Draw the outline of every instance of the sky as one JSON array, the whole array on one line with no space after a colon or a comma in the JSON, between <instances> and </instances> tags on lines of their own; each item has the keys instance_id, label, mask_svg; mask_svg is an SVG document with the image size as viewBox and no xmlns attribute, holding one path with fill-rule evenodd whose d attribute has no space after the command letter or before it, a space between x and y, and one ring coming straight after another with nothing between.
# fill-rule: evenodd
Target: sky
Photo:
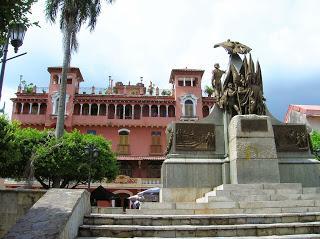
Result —
<instances>
[{"instance_id":1,"label":"sky","mask_svg":"<svg viewBox=\"0 0 320 239\"><path fill-rule=\"evenodd\" d=\"M283 120L289 104L320 104L319 90L320 86L320 16L319 11L320 1L316 0L153 0L117 0L112 4L102 3L102 11L94 31L90 32L84 25L78 35L79 50L72 55L71 66L80 68L85 81L81 87L107 87L109 74L116 81L137 83L142 75L147 86L151 81L161 89L170 89L169 78L171 70L175 68L192 68L206 70L202 80L202 88L211 84L211 73L214 63L220 63L221 69L226 69L229 55L221 48L213 48L214 44L230 39L244 44L252 48L251 54L254 60L260 60L264 85L264 93L269 111L278 119ZM62 35L58 24L51 24L46 20L44 12L45 0L40 0L32 8L31 20L39 21L40 27L28 28L23 45L19 49L19 53L27 52L27 54L7 62L0 109L6 101L6 112L11 116L12 106L10 98L14 97L21 74L26 82L42 87L47 87L49 82L48 66L62 66L63 55L62 48ZM8 57L14 56L13 47L9 48Z\"/></svg>"}]
</instances>

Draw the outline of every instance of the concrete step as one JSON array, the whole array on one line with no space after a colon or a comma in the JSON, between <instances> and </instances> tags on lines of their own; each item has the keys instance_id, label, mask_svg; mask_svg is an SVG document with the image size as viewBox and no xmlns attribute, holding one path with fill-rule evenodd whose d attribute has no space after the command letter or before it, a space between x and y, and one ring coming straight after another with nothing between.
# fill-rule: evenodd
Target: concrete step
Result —
<instances>
[{"instance_id":1,"label":"concrete step","mask_svg":"<svg viewBox=\"0 0 320 239\"><path fill-rule=\"evenodd\" d=\"M84 224L91 225L133 225L150 226L173 225L223 225L246 224L263 224L278 223L301 222L305 222L320 221L320 212L316 213L290 213L268 214L243 214L221 215L150 215L135 215L117 214L119 215L111 214L92 214L84 218Z\"/></svg>"},{"instance_id":2,"label":"concrete step","mask_svg":"<svg viewBox=\"0 0 320 239\"><path fill-rule=\"evenodd\" d=\"M272 201L293 200L319 200L320 202L320 194L313 193L295 194L286 193L284 194L280 193L272 194L267 194L249 195L251 194L243 195L237 195L233 194L221 196L214 196L211 194L210 196L209 192L205 197L200 198L195 201L198 203L205 203L219 201L219 202L224 201L266 201L270 200Z\"/></svg>"},{"instance_id":3,"label":"concrete step","mask_svg":"<svg viewBox=\"0 0 320 239\"><path fill-rule=\"evenodd\" d=\"M320 187L304 187L303 189L303 193L320 193Z\"/></svg>"},{"instance_id":4,"label":"concrete step","mask_svg":"<svg viewBox=\"0 0 320 239\"><path fill-rule=\"evenodd\" d=\"M160 210L184 209L189 210L193 210L216 209L231 208L229 209L235 208L234 209L238 208L242 209L253 208L282 208L305 207L320 207L320 200L305 200L301 199L297 200L268 200L262 201L258 199L268 199L260 195L256 195L254 196L249 196L245 198L245 201L215 201L213 198L209 197L209 202L207 203L188 202L170 203L158 203L146 202L141 204L141 209Z\"/></svg>"},{"instance_id":5,"label":"concrete step","mask_svg":"<svg viewBox=\"0 0 320 239\"><path fill-rule=\"evenodd\" d=\"M260 236L257 238L262 239L315 239L315 238L319 239L319 235L317 234L301 234L299 235L286 235L278 236L280 235L274 236ZM249 236L250 237L244 236L246 237L242 237L236 236L238 237L215 237L213 238L220 239L239 239L237 238L244 239L253 239L258 237L253 236L255 237ZM77 237L77 239L115 239L115 237ZM146 239L154 239L158 237L134 237L132 238L139 239L143 238ZM213 237L198 237L196 238L203 239L208 239Z\"/></svg>"},{"instance_id":6,"label":"concrete step","mask_svg":"<svg viewBox=\"0 0 320 239\"><path fill-rule=\"evenodd\" d=\"M79 227L79 236L89 237L91 236L122 237L182 237L225 237L256 236L288 235L301 234L315 234L320 233L320 222L307 222L305 223L295 222L293 223L284 223L262 224L225 225L210 225L206 226L194 225L155 226L119 225L84 225Z\"/></svg>"},{"instance_id":7,"label":"concrete step","mask_svg":"<svg viewBox=\"0 0 320 239\"><path fill-rule=\"evenodd\" d=\"M316 212L320 212L320 207L289 207L282 208L278 207L278 208L272 207L274 208L226 208L204 209L142 209L138 210L134 209L128 209L125 214L134 215L181 215L204 214L244 214L242 213L249 214L266 214L271 213L269 214L280 213L297 213Z\"/></svg>"},{"instance_id":8,"label":"concrete step","mask_svg":"<svg viewBox=\"0 0 320 239\"><path fill-rule=\"evenodd\" d=\"M266 190L273 189L271 190L287 189L302 190L302 185L299 183L265 183L263 184L224 184L220 185L215 188L217 190L230 190L234 191L251 190Z\"/></svg>"},{"instance_id":9,"label":"concrete step","mask_svg":"<svg viewBox=\"0 0 320 239\"><path fill-rule=\"evenodd\" d=\"M112 207L114 208L110 207L92 207L91 213L92 211L92 213L96 213L113 214L119 214L123 213L123 208L121 207Z\"/></svg>"}]
</instances>

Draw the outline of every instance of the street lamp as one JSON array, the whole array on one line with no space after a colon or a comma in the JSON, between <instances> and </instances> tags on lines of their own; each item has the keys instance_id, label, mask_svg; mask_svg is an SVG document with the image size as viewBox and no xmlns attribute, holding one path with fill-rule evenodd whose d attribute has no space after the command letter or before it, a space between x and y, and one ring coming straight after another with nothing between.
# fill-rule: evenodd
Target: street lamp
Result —
<instances>
[{"instance_id":1,"label":"street lamp","mask_svg":"<svg viewBox=\"0 0 320 239\"><path fill-rule=\"evenodd\" d=\"M88 155L89 159L89 163L88 166L89 164L88 177L88 191L90 192L91 173L91 168L92 164L99 155L99 151L98 149L94 147L95 146L91 144L85 147L85 154Z\"/></svg>"},{"instance_id":2,"label":"street lamp","mask_svg":"<svg viewBox=\"0 0 320 239\"><path fill-rule=\"evenodd\" d=\"M9 27L9 34L8 32L7 38L2 50L3 57L1 61L2 63L1 71L0 76L0 99L1 101L1 96L3 81L4 77L5 67L7 61L12 59L27 54L25 53L7 59L7 55L9 43L9 39L11 40L11 44L14 48L14 52L17 53L18 49L23 43L24 35L25 37L26 27L22 24L14 24Z\"/></svg>"},{"instance_id":3,"label":"street lamp","mask_svg":"<svg viewBox=\"0 0 320 239\"><path fill-rule=\"evenodd\" d=\"M14 52L16 53L18 52L18 48L23 44L24 35L25 37L26 27L22 24L16 24L12 26L9 32L10 32L11 45L14 47Z\"/></svg>"}]
</instances>

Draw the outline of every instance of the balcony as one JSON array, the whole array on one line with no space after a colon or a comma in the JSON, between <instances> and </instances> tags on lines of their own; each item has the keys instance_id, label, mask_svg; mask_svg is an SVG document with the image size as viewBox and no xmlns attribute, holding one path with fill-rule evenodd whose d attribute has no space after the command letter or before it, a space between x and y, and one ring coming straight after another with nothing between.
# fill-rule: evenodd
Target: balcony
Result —
<instances>
[{"instance_id":1,"label":"balcony","mask_svg":"<svg viewBox=\"0 0 320 239\"><path fill-rule=\"evenodd\" d=\"M117 154L120 155L129 155L130 153L130 145L126 145L118 144L117 147Z\"/></svg>"},{"instance_id":2,"label":"balcony","mask_svg":"<svg viewBox=\"0 0 320 239\"><path fill-rule=\"evenodd\" d=\"M43 115L31 114L13 114L12 116L12 120L17 120L21 122L23 124L38 125L45 124L46 115L42 114Z\"/></svg>"},{"instance_id":3,"label":"balcony","mask_svg":"<svg viewBox=\"0 0 320 239\"><path fill-rule=\"evenodd\" d=\"M104 116L98 115L100 116L92 115L74 115L73 114L72 119L74 125L94 125L111 126L126 125L130 126L141 125L147 126L146 127L155 125L159 126L163 126L165 127L171 122L176 119L173 117L143 117L139 119L109 119L108 116Z\"/></svg>"},{"instance_id":4,"label":"balcony","mask_svg":"<svg viewBox=\"0 0 320 239\"><path fill-rule=\"evenodd\" d=\"M164 154L162 152L162 146L160 145L150 145L150 155L157 156L155 155L160 155Z\"/></svg>"}]
</instances>

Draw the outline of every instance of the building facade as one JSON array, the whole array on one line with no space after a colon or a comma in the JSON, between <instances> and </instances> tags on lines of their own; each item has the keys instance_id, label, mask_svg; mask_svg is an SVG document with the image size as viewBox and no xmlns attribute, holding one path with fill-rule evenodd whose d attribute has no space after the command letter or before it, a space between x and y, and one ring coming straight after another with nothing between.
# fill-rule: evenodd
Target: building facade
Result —
<instances>
[{"instance_id":1,"label":"building facade","mask_svg":"<svg viewBox=\"0 0 320 239\"><path fill-rule=\"evenodd\" d=\"M311 130L315 130L320 132L320 106L318 105L289 105L285 118L284 122L287 123L293 123L306 124L307 127Z\"/></svg>"},{"instance_id":2,"label":"building facade","mask_svg":"<svg viewBox=\"0 0 320 239\"><path fill-rule=\"evenodd\" d=\"M67 80L67 89L65 119L65 129L69 131L76 129L83 133L102 135L112 142L112 148L117 154L117 158L120 164L120 175L113 183L109 183L103 186L117 194L132 195L142 190L160 185L161 164L165 158L166 144L165 130L167 125L173 121L195 121L208 115L211 108L214 104L214 98L202 96L201 83L204 71L191 69L173 69L169 78L171 90L161 90L150 82L149 86L144 85L142 77L138 83L125 85L121 82L114 82L109 76L109 83L107 88L83 88L79 86L84 80L79 68L71 67L68 73ZM31 90L19 85L16 97L12 98L13 106L12 119L20 121L23 127L31 127L39 129L54 128L56 124L59 98L59 91L62 69L61 67L49 67L49 88L39 88L34 86Z\"/></svg>"}]
</instances>

